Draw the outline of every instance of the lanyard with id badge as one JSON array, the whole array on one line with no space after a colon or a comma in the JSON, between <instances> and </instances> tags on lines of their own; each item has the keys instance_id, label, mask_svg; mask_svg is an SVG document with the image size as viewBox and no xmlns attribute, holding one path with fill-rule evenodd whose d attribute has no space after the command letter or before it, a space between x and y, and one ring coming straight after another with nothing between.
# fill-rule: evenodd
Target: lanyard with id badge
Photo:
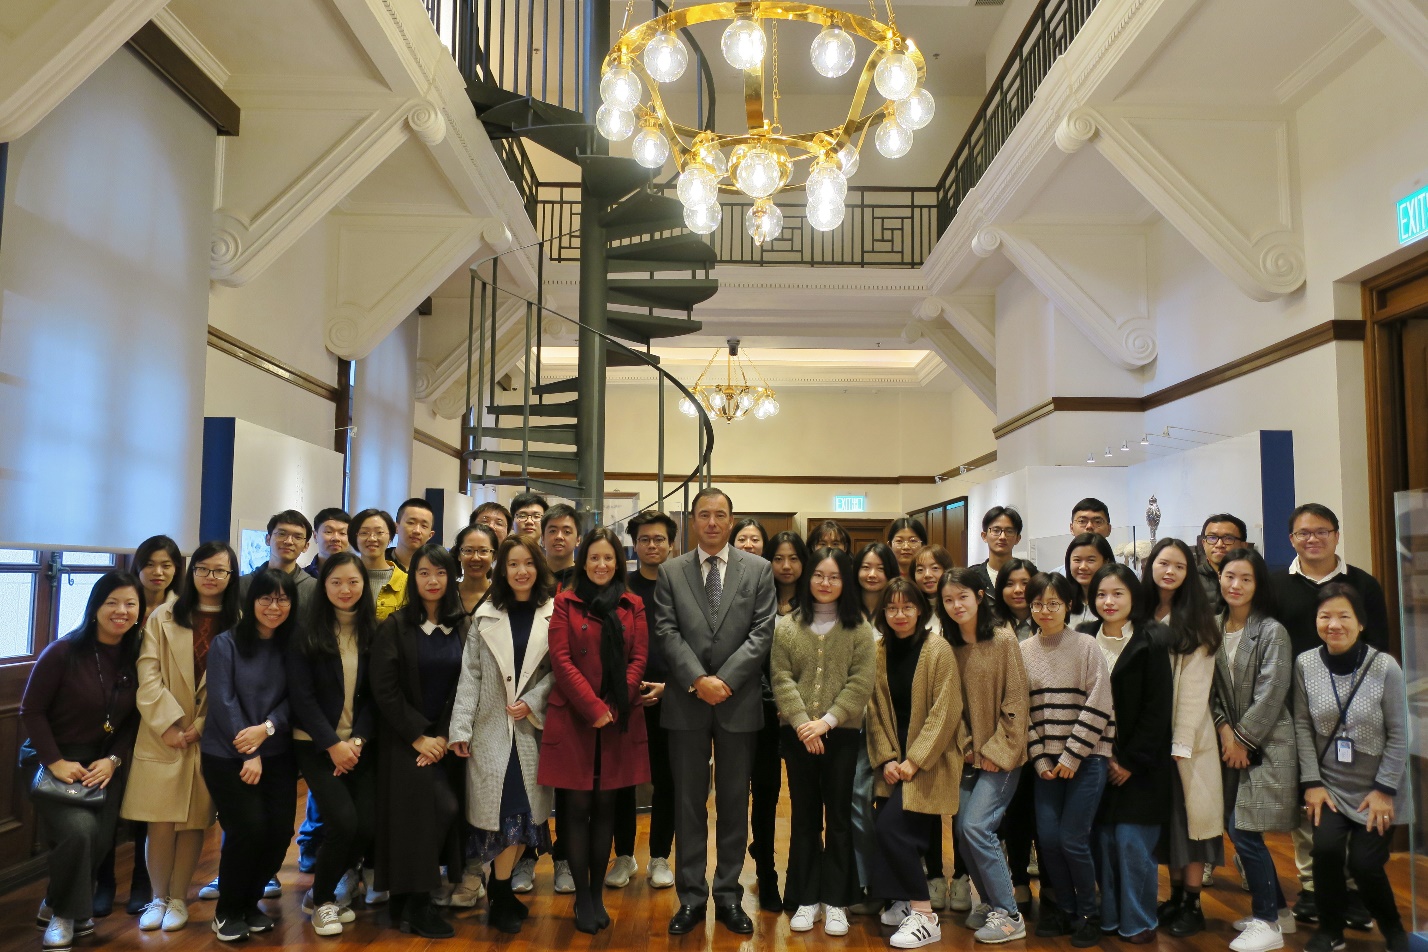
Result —
<instances>
[{"instance_id":1,"label":"lanyard with id badge","mask_svg":"<svg viewBox=\"0 0 1428 952\"><path fill-rule=\"evenodd\" d=\"M1357 693L1367 676L1372 662L1376 654L1373 648L1369 647L1359 669L1355 672L1358 676L1353 680L1346 700L1341 700L1337 685L1337 679L1331 670L1329 679L1339 713L1338 719L1331 745L1326 748L1320 759L1322 765L1331 747L1338 764L1353 765L1355 752L1352 739L1343 735L1346 725L1349 710Z\"/></svg>"}]
</instances>

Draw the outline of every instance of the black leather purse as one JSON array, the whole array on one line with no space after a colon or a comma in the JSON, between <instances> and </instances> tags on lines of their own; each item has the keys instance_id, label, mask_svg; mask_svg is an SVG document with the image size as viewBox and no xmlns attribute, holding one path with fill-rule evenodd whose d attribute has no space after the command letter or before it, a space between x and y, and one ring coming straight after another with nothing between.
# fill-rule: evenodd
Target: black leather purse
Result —
<instances>
[{"instance_id":1,"label":"black leather purse","mask_svg":"<svg viewBox=\"0 0 1428 952\"><path fill-rule=\"evenodd\" d=\"M65 783L56 778L47 767L39 763L39 754L27 739L19 750L19 764L23 767L34 766L36 771L30 790L31 799L97 809L103 808L107 800L107 788L84 786L81 782Z\"/></svg>"}]
</instances>

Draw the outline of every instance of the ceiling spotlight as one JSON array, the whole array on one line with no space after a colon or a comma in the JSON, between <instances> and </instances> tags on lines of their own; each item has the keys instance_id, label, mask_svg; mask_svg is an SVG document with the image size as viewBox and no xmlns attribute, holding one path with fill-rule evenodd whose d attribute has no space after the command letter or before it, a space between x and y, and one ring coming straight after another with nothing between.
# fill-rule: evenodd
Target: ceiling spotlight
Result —
<instances>
[{"instance_id":1,"label":"ceiling spotlight","mask_svg":"<svg viewBox=\"0 0 1428 952\"><path fill-rule=\"evenodd\" d=\"M1129 452L1129 448L1128 441L1124 441L1120 449L1124 452Z\"/></svg>"},{"instance_id":2,"label":"ceiling spotlight","mask_svg":"<svg viewBox=\"0 0 1428 952\"><path fill-rule=\"evenodd\" d=\"M1150 435L1146 434L1141 437L1140 444L1143 445L1149 445Z\"/></svg>"},{"instance_id":3,"label":"ceiling spotlight","mask_svg":"<svg viewBox=\"0 0 1428 952\"><path fill-rule=\"evenodd\" d=\"M1113 456L1111 448L1108 445L1105 450L1105 454L1104 454L1106 458L1110 458Z\"/></svg>"},{"instance_id":4,"label":"ceiling spotlight","mask_svg":"<svg viewBox=\"0 0 1428 952\"><path fill-rule=\"evenodd\" d=\"M1095 460L1094 453L1089 453L1086 462L1089 464L1094 464Z\"/></svg>"}]
</instances>

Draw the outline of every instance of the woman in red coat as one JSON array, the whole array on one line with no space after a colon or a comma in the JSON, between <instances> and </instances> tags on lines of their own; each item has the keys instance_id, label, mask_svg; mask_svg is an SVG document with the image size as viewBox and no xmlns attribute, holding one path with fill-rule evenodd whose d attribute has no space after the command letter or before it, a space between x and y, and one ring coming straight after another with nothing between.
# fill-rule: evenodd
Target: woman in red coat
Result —
<instances>
[{"instance_id":1,"label":"woman in red coat","mask_svg":"<svg viewBox=\"0 0 1428 952\"><path fill-rule=\"evenodd\" d=\"M643 601L625 589L623 547L617 534L606 528L596 528L584 537L576 561L573 586L556 597L549 632L549 653L556 683L549 697L537 781L556 790L560 832L576 886L575 913L577 929L591 935L611 924L602 898L602 881L612 844L616 797L621 789L650 781L646 731L639 690L648 654L648 629Z\"/></svg>"}]
</instances>

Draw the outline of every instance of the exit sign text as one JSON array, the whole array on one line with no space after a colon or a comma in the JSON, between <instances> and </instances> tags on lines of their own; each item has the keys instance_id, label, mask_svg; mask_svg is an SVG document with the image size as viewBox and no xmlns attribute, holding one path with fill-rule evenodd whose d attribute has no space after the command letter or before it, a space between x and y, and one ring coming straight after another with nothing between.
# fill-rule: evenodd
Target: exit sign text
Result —
<instances>
[{"instance_id":1,"label":"exit sign text","mask_svg":"<svg viewBox=\"0 0 1428 952\"><path fill-rule=\"evenodd\" d=\"M1397 201L1397 216L1399 244L1407 244L1428 235L1428 185Z\"/></svg>"},{"instance_id":2,"label":"exit sign text","mask_svg":"<svg viewBox=\"0 0 1428 952\"><path fill-rule=\"evenodd\" d=\"M838 513L858 513L866 511L866 495L839 495L834 497L834 511Z\"/></svg>"}]
</instances>

